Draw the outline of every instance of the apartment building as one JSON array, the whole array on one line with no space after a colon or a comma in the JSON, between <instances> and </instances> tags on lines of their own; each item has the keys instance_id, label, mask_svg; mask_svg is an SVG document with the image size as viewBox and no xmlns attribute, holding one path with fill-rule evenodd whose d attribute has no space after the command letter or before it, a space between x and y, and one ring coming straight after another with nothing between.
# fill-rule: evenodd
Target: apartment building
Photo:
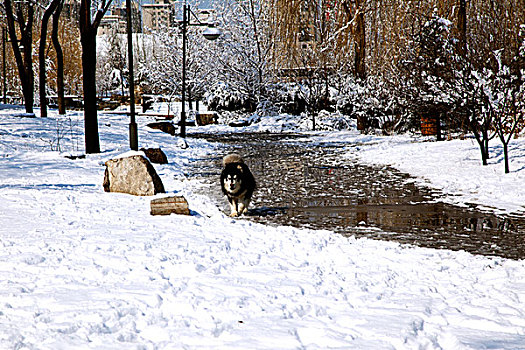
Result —
<instances>
[{"instance_id":1,"label":"apartment building","mask_svg":"<svg viewBox=\"0 0 525 350\"><path fill-rule=\"evenodd\" d=\"M124 1L120 4L116 4L111 6L108 12L103 18L100 25L98 30L97 35L104 35L109 33L116 29L118 33L123 34L127 32L127 17L126 2ZM131 1L132 13L132 32L137 33L142 32L142 18L140 9L139 4L135 1Z\"/></svg>"},{"instance_id":2,"label":"apartment building","mask_svg":"<svg viewBox=\"0 0 525 350\"><path fill-rule=\"evenodd\" d=\"M175 6L173 1L167 0L158 0L151 4L146 4L142 5L143 31L145 33L149 33L172 27L174 25L175 17Z\"/></svg>"},{"instance_id":3,"label":"apartment building","mask_svg":"<svg viewBox=\"0 0 525 350\"><path fill-rule=\"evenodd\" d=\"M155 0L150 3L140 5L138 0L131 0L133 24L131 29L135 33L143 33L147 34L163 30L177 26L181 19L182 11L182 6L180 1L170 0ZM125 34L127 31L126 2L123 0L119 3L113 4L102 20L98 30L98 35L104 35L109 33L116 29L118 33ZM65 7L67 13L77 17L79 9L79 0L66 0ZM206 22L213 18L213 11L206 9L193 9L201 22Z\"/></svg>"},{"instance_id":4,"label":"apartment building","mask_svg":"<svg viewBox=\"0 0 525 350\"><path fill-rule=\"evenodd\" d=\"M168 0L157 0L151 4L142 4L143 33L149 33L163 30L177 26L181 19L182 11L182 5L180 1ZM213 11L208 9L195 9L195 14L201 22L208 22L213 16Z\"/></svg>"}]
</instances>

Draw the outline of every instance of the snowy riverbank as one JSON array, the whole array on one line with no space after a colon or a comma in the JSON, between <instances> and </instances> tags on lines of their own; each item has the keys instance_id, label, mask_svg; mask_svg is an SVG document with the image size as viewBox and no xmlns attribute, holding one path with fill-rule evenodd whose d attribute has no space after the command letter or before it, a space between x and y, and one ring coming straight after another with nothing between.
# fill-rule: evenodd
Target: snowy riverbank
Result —
<instances>
[{"instance_id":1,"label":"snowy riverbank","mask_svg":"<svg viewBox=\"0 0 525 350\"><path fill-rule=\"evenodd\" d=\"M399 170L417 177L420 183L437 189L446 195L444 200L448 202L463 205L471 203L490 211L509 214L525 215L525 137L512 140L509 147L509 155L511 171L508 175L504 173L504 161L501 143L497 139L490 142L490 149L491 158L487 166L482 166L479 148L475 139L471 138L462 140L458 139L437 142L420 137L402 135L389 137L376 137L358 136L353 142L362 142L355 153L362 162L373 164L381 164L390 165ZM348 136L342 134L343 140Z\"/></svg>"},{"instance_id":2,"label":"snowy riverbank","mask_svg":"<svg viewBox=\"0 0 525 350\"><path fill-rule=\"evenodd\" d=\"M326 231L303 230L287 227L270 227L228 217L212 204L200 184L183 176L185 166L194 159L221 152L217 145L190 138L188 149L177 148L177 138L144 127L145 120L139 120L139 142L141 147L161 146L168 156L169 164L155 166L169 194L185 194L195 215L159 217L149 216L149 198L103 192L103 162L128 150L127 121L118 115L100 115L101 153L72 161L63 153L83 153L82 116L71 114L69 119L12 117L7 109L0 113L0 348L77 349L404 349L525 349L525 262L475 256L466 253L403 246L393 243L343 237ZM475 143L464 141L413 143L407 135L391 138L365 136L347 132L331 134L315 133L316 140L348 142L348 147L360 147L359 157L367 161L391 164L453 194L462 193L465 202L474 201L506 211L522 211L525 143L522 138L512 143L511 175L506 177L497 156L486 169L479 166ZM293 124L293 119L282 117L281 130ZM223 127L209 127L201 130L218 132Z\"/></svg>"}]
</instances>

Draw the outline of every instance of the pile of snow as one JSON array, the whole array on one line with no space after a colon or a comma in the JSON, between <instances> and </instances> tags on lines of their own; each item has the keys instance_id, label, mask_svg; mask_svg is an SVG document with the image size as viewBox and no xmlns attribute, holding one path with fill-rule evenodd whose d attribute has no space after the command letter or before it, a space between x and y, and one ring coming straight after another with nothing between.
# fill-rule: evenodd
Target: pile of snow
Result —
<instances>
[{"instance_id":1,"label":"pile of snow","mask_svg":"<svg viewBox=\"0 0 525 350\"><path fill-rule=\"evenodd\" d=\"M0 121L0 348L170 349L524 349L525 339L525 262L477 256L462 252L416 248L394 243L344 237L331 232L267 226L225 216L208 198L206 185L184 177L184 169L197 158L222 156L221 146L189 137L187 150L177 147L178 138L144 127L148 120L139 118L139 147L161 146L169 158L169 164L155 166L169 194L185 195L195 215L156 217L149 215L150 198L103 192L104 161L128 151L128 121L124 116L100 114L101 153L72 161L51 147L60 138L63 152L78 152L83 140L82 115L68 114L69 124L52 114L50 118L18 118L10 110L1 110ZM326 140L350 143L349 150L361 143L359 157L405 165L392 149L402 150L406 156L416 160L425 152L446 152L449 161L460 158L470 165L462 142L432 144L412 143L406 138L393 139L346 133L315 133L318 142ZM455 168L442 165L443 181L449 181ZM200 129L218 133L218 126ZM486 174L471 172L478 180Z\"/></svg>"}]
</instances>

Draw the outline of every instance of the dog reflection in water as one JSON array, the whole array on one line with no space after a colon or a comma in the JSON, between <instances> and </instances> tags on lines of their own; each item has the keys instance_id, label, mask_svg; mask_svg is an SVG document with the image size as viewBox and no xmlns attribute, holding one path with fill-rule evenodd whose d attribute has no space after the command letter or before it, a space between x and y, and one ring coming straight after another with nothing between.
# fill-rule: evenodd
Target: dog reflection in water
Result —
<instances>
[{"instance_id":1,"label":"dog reflection in water","mask_svg":"<svg viewBox=\"0 0 525 350\"><path fill-rule=\"evenodd\" d=\"M236 217L247 213L249 204L256 186L255 178L241 156L237 154L229 154L223 158L223 168L220 179L221 187L222 191L226 196L230 205L231 210L230 217Z\"/></svg>"}]
</instances>

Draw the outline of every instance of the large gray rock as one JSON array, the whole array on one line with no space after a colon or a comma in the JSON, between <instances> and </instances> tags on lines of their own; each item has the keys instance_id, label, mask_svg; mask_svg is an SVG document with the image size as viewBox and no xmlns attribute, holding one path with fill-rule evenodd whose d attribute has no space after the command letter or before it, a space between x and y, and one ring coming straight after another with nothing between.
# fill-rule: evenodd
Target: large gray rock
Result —
<instances>
[{"instance_id":1,"label":"large gray rock","mask_svg":"<svg viewBox=\"0 0 525 350\"><path fill-rule=\"evenodd\" d=\"M108 160L105 164L106 168L103 186L106 192L118 192L141 196L150 196L159 193L166 193L162 181L149 161L144 157L140 155L132 155L132 156Z\"/></svg>"}]
</instances>

